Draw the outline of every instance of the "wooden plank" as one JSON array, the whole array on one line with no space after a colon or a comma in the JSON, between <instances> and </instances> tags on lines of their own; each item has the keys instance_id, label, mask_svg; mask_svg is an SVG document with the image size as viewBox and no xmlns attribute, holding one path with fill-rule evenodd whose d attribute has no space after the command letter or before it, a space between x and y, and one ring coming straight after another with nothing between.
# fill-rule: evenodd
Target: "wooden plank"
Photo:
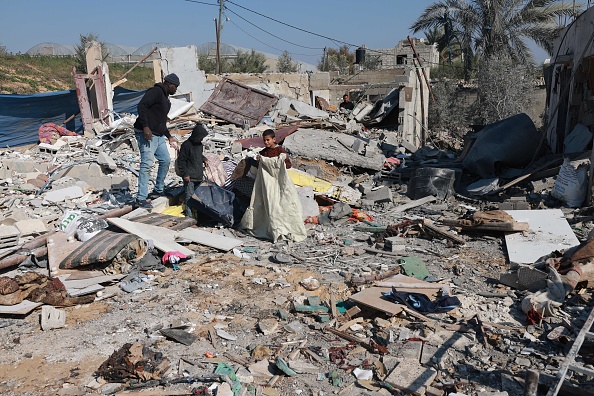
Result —
<instances>
[{"instance_id":1,"label":"wooden plank","mask_svg":"<svg viewBox=\"0 0 594 396\"><path fill-rule=\"evenodd\" d=\"M391 315L395 315L399 313L403 310L403 305L391 302L382 298L382 292L390 292L392 288L386 287L371 287L361 291L361 292L355 294L350 297L351 300L357 303Z\"/></svg>"},{"instance_id":2,"label":"wooden plank","mask_svg":"<svg viewBox=\"0 0 594 396\"><path fill-rule=\"evenodd\" d=\"M338 311L336 305L336 295L332 293L330 295L330 305L332 316L334 319L338 318Z\"/></svg>"},{"instance_id":3,"label":"wooden plank","mask_svg":"<svg viewBox=\"0 0 594 396\"><path fill-rule=\"evenodd\" d=\"M424 218L423 223L423 227L429 230L434 233L444 237L450 240L455 243L461 244L465 244L465 240L453 234L434 225L432 221Z\"/></svg>"},{"instance_id":4,"label":"wooden plank","mask_svg":"<svg viewBox=\"0 0 594 396\"><path fill-rule=\"evenodd\" d=\"M375 286L382 287L388 287L390 288L394 287L398 289L398 291L420 293L424 294L432 299L441 290L445 290L450 296L452 293L451 288L449 284L435 283L427 282L416 278L401 274L397 274L375 283Z\"/></svg>"},{"instance_id":5,"label":"wooden plank","mask_svg":"<svg viewBox=\"0 0 594 396\"><path fill-rule=\"evenodd\" d=\"M398 213L429 203L433 202L437 200L437 198L433 196L429 196L416 200L411 201L405 204L399 206L394 209L387 212L386 214Z\"/></svg>"},{"instance_id":6,"label":"wooden plank","mask_svg":"<svg viewBox=\"0 0 594 396\"><path fill-rule=\"evenodd\" d=\"M359 317L351 320L341 325L337 330L343 332L341 331L346 331L349 327L355 324L363 322L365 320L361 317Z\"/></svg>"},{"instance_id":7,"label":"wooden plank","mask_svg":"<svg viewBox=\"0 0 594 396\"><path fill-rule=\"evenodd\" d=\"M188 239L193 242L220 250L224 251L228 251L243 244L240 240L219 235L195 228L186 228L177 234L178 238Z\"/></svg>"},{"instance_id":8,"label":"wooden plank","mask_svg":"<svg viewBox=\"0 0 594 396\"><path fill-rule=\"evenodd\" d=\"M445 225L451 226L458 227L464 230L494 231L507 232L516 232L525 231L529 230L529 224L525 222L489 222L476 225L471 225L465 224L463 220L444 219L439 222Z\"/></svg>"},{"instance_id":9,"label":"wooden plank","mask_svg":"<svg viewBox=\"0 0 594 396\"><path fill-rule=\"evenodd\" d=\"M194 252L187 248L175 242L178 232L162 227L139 223L119 218L111 218L107 221L118 227L145 240L152 240L157 249L163 252L177 251L189 257L193 256Z\"/></svg>"},{"instance_id":10,"label":"wooden plank","mask_svg":"<svg viewBox=\"0 0 594 396\"><path fill-rule=\"evenodd\" d=\"M15 315L25 315L27 314L36 308L44 304L41 303L34 302L27 300L25 300L20 303L15 305L9 306L0 306L0 314Z\"/></svg>"}]
</instances>

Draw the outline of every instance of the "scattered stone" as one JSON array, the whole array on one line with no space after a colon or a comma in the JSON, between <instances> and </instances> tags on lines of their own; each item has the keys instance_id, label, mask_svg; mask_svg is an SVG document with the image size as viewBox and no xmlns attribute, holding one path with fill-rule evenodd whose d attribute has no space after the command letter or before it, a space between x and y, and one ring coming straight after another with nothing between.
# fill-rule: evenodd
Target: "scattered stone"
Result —
<instances>
[{"instance_id":1,"label":"scattered stone","mask_svg":"<svg viewBox=\"0 0 594 396\"><path fill-rule=\"evenodd\" d=\"M254 377L251 372L242 366L240 366L236 371L236 375L238 380L242 383L253 383L254 381Z\"/></svg>"},{"instance_id":2,"label":"scattered stone","mask_svg":"<svg viewBox=\"0 0 594 396\"><path fill-rule=\"evenodd\" d=\"M317 290L320 286L320 284L318 280L311 276L299 282L306 290L311 291Z\"/></svg>"},{"instance_id":3,"label":"scattered stone","mask_svg":"<svg viewBox=\"0 0 594 396\"><path fill-rule=\"evenodd\" d=\"M354 376L359 380L371 380L373 377L373 371L371 370L363 370L359 368L355 368L353 371Z\"/></svg>"},{"instance_id":4,"label":"scattered stone","mask_svg":"<svg viewBox=\"0 0 594 396\"><path fill-rule=\"evenodd\" d=\"M300 374L317 374L320 370L318 367L308 362L303 360L297 359L298 360L293 360L289 362L288 363L289 367L297 373Z\"/></svg>"},{"instance_id":5,"label":"scattered stone","mask_svg":"<svg viewBox=\"0 0 594 396\"><path fill-rule=\"evenodd\" d=\"M265 335L269 335L272 334L277 331L279 325L276 319L263 319L258 322L258 327L261 332Z\"/></svg>"},{"instance_id":6,"label":"scattered stone","mask_svg":"<svg viewBox=\"0 0 594 396\"><path fill-rule=\"evenodd\" d=\"M232 341L236 341L237 339L237 337L229 333L222 329L217 329L216 332L218 336L226 340Z\"/></svg>"}]
</instances>

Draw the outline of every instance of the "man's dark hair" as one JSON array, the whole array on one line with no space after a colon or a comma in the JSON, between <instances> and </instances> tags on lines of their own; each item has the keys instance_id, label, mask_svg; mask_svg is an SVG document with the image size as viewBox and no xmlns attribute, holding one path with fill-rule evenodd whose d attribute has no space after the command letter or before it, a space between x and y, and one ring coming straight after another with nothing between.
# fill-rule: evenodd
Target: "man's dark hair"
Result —
<instances>
[{"instance_id":1,"label":"man's dark hair","mask_svg":"<svg viewBox=\"0 0 594 396\"><path fill-rule=\"evenodd\" d=\"M274 138L275 137L275 133L274 130L270 129L266 129L262 134L262 138L263 137L269 136Z\"/></svg>"},{"instance_id":2,"label":"man's dark hair","mask_svg":"<svg viewBox=\"0 0 594 396\"><path fill-rule=\"evenodd\" d=\"M347 94L343 95L343 99L350 97L348 96L350 95Z\"/></svg>"}]
</instances>

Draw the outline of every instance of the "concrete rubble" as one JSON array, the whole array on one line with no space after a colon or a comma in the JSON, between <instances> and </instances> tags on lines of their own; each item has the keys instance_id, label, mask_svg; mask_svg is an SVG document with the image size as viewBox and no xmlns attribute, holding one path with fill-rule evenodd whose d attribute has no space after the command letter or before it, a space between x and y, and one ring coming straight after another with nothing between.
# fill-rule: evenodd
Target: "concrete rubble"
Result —
<instances>
[{"instance_id":1,"label":"concrete rubble","mask_svg":"<svg viewBox=\"0 0 594 396\"><path fill-rule=\"evenodd\" d=\"M592 206L569 208L550 195L554 173L564 160L561 155L534 163L505 151L508 165L523 164L518 169L489 166L487 171L463 166L489 147L479 147L481 139L473 139L473 150L451 136L438 137L449 145L414 147L392 130L370 126L389 116L391 95L378 107L360 106L358 117L286 98L249 115L259 115L255 126L217 119L194 109L170 119L171 132L183 141L198 120L207 123L206 151L219 161L228 178L220 184L234 189L229 179L238 163L262 148L245 143L269 128L285 131L282 143L294 164L289 174L299 191L308 238L303 242L265 241L205 216L182 217L183 188L172 161L164 196L155 201L152 211L132 208L140 158L130 126L85 137L61 137L58 144L4 150L0 155L0 336L3 353L0 359L0 393L77 395L134 391L139 394L320 395L489 395L523 395L528 371L537 371L541 394L558 383L557 373L567 364L565 352L578 339L593 307L594 257L590 238L594 233ZM585 368L565 381L565 392L594 392L589 375L594 359L583 353L579 364ZM485 176L500 178L488 193L472 195L468 187ZM35 371L35 379L19 374ZM590 158L590 151L572 155Z\"/></svg>"}]
</instances>

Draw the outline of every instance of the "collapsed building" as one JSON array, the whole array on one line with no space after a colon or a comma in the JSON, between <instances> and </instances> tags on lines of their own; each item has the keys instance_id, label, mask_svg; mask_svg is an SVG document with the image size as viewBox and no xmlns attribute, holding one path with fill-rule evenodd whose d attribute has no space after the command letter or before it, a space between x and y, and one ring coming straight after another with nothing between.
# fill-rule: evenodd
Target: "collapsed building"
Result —
<instances>
[{"instance_id":1,"label":"collapsed building","mask_svg":"<svg viewBox=\"0 0 594 396\"><path fill-rule=\"evenodd\" d=\"M172 166L166 179L167 195L154 200L151 211L132 207L138 172L138 151L132 128L139 93L119 90L95 45L87 52L88 74L73 73L77 92L22 98L0 97L0 101L35 100L45 115L16 111L21 105L0 106L0 140L2 145L0 183L0 331L4 353L0 363L2 393L61 394L115 393L240 395L335 394L495 395L591 393L591 357L585 353L592 323L592 216L584 184L589 176L584 170L591 151L585 139L571 140L571 155L543 155L545 139L525 113L491 124L457 142L454 135L429 139L426 128L430 88L410 57L401 67L346 76L326 73L204 75L197 67L196 47L156 49L155 81L172 72L182 80L169 115L169 130L182 141L198 122L204 123L210 132L204 143L208 165L207 176L222 195L195 193L202 212L195 218L183 216L180 199L183 190ZM303 241L257 237L236 226L233 176L241 159L256 155L263 146L261 133L270 127L289 154L294 166L286 172L297 192L305 234ZM345 92L358 99L353 112L336 108ZM33 366L42 368L35 377L18 375ZM278 201L274 210L288 212L286 202ZM12 149L28 142L31 147Z\"/></svg>"}]
</instances>

